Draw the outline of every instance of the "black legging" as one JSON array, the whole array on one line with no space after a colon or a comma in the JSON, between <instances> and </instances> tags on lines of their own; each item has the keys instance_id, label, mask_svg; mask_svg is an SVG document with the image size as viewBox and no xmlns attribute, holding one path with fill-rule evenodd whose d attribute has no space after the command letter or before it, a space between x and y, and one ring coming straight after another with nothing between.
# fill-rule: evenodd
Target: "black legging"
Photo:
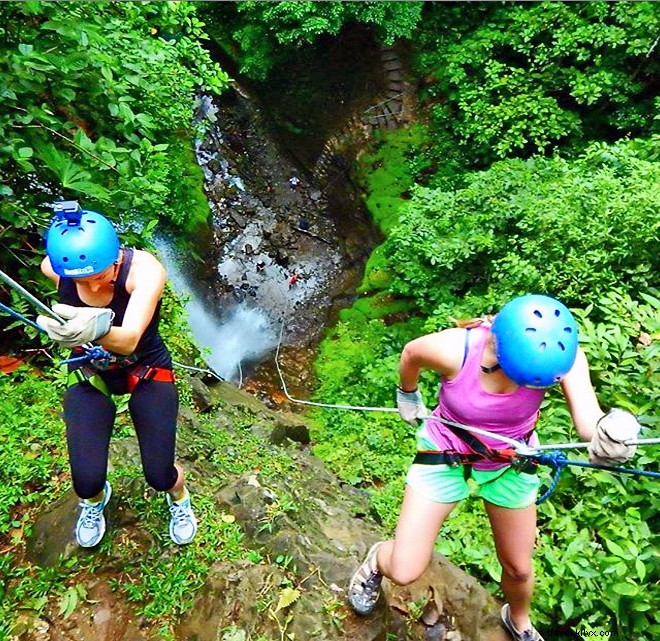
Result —
<instances>
[{"instance_id":1,"label":"black legging","mask_svg":"<svg viewBox=\"0 0 660 641\"><path fill-rule=\"evenodd\" d=\"M80 498L87 499L97 496L104 488L107 472L109 445L116 413L116 407L114 401L87 382L74 385L66 390L63 404L70 464L74 490ZM142 380L138 383L129 401L129 409L138 440L145 479L149 485L159 492L171 489L178 480L178 472L174 465L178 400L177 390L174 383ZM108 372L102 376L113 394L126 393L126 376L120 373Z\"/></svg>"}]
</instances>

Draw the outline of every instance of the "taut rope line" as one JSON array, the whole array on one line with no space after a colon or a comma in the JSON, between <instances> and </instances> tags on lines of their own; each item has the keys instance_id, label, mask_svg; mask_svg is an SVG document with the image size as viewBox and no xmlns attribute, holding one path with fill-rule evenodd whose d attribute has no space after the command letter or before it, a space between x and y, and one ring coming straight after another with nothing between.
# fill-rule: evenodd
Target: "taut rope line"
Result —
<instances>
[{"instance_id":1,"label":"taut rope line","mask_svg":"<svg viewBox=\"0 0 660 641\"><path fill-rule=\"evenodd\" d=\"M435 420L473 433L500 441L513 447L518 455L525 456L533 456L537 451L548 450L578 448L588 448L589 442L541 445L532 447L525 443L475 427L453 422L440 417L432 416L419 417L420 420ZM283 376L279 361L280 350L283 336L285 315L283 314L275 356L275 364L283 391L287 399L294 403L304 405L321 408L354 411L393 413L398 413L398 409L390 407L364 406L316 402L296 398L290 395ZM629 440L625 441L624 445L647 445L660 444L660 438L652 438L651 439Z\"/></svg>"}]
</instances>

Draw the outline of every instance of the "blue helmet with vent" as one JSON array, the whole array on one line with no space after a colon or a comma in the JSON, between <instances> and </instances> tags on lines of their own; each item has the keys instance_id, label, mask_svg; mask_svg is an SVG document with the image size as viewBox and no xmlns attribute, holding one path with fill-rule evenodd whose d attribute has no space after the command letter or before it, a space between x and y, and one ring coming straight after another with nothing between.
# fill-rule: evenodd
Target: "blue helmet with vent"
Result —
<instances>
[{"instance_id":1,"label":"blue helmet with vent","mask_svg":"<svg viewBox=\"0 0 660 641\"><path fill-rule=\"evenodd\" d=\"M576 357L578 345L578 331L576 323L569 309L560 302L548 296L531 294L518 297L507 303L495 317L491 330L494 337L497 359L504 373L518 385L535 388L545 388L557 383L566 375L573 365Z\"/></svg>"},{"instance_id":2,"label":"blue helmet with vent","mask_svg":"<svg viewBox=\"0 0 660 641\"><path fill-rule=\"evenodd\" d=\"M54 271L59 277L77 278L95 275L105 270L118 259L120 247L119 239L112 223L101 214L81 209L77 201L64 201L52 205L56 213L45 237L46 251Z\"/></svg>"}]
</instances>

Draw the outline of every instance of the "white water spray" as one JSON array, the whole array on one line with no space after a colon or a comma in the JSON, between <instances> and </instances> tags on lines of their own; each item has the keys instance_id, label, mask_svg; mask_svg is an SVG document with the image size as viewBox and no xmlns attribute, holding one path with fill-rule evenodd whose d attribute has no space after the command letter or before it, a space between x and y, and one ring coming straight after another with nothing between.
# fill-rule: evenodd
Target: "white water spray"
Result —
<instances>
[{"instance_id":1,"label":"white water spray","mask_svg":"<svg viewBox=\"0 0 660 641\"><path fill-rule=\"evenodd\" d=\"M168 242L160 238L156 242L159 255L168 272L169 278L176 292L189 300L185 305L189 326L205 360L211 369L226 380L240 381L241 377L241 368L248 364L260 361L275 348L278 338L272 320L262 311L243 304L238 304L225 314L222 319L205 308L188 279L187 275L177 263L177 258Z\"/></svg>"},{"instance_id":2,"label":"white water spray","mask_svg":"<svg viewBox=\"0 0 660 641\"><path fill-rule=\"evenodd\" d=\"M189 324L197 342L202 349L202 354L210 367L225 379L237 381L241 379L241 368L247 364L260 361L267 354L275 348L278 339L269 319L259 310L240 305L234 308L221 323L203 309L199 301L194 301L187 305Z\"/></svg>"}]
</instances>

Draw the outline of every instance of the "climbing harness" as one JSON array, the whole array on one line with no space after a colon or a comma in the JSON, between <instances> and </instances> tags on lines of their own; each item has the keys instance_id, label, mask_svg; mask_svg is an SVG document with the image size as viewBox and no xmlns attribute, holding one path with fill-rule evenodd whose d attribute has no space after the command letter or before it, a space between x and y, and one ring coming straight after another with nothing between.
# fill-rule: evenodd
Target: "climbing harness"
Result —
<instances>
[{"instance_id":1,"label":"climbing harness","mask_svg":"<svg viewBox=\"0 0 660 641\"><path fill-rule=\"evenodd\" d=\"M540 446L531 447L524 443L520 443L523 447L494 450L481 441L469 430L469 426L458 427L456 424L437 417L422 417L422 420L433 420L440 421L467 444L474 454L466 454L451 452L421 451L416 454L413 463L430 465L437 464L447 464L452 466L473 464L477 460L485 460L507 463L518 472L536 473L539 465L547 465L553 468L553 477L550 485L544 494L536 500L536 505L541 504L553 493L558 483L562 471L569 465L660 479L660 472L655 472L602 464L596 464L568 459L564 453L557 448L563 445L547 445L544 449L555 448L553 452L539 452ZM660 439L626 440L627 445L647 445L660 443ZM492 438L501 438L500 435L481 430ZM589 445L585 442L584 447Z\"/></svg>"},{"instance_id":2,"label":"climbing harness","mask_svg":"<svg viewBox=\"0 0 660 641\"><path fill-rule=\"evenodd\" d=\"M433 415L418 417L420 421L432 420L441 422L468 444L473 453L469 454L435 451L420 451L416 453L413 463L428 465L445 464L453 466L470 465L478 460L486 459L507 463L518 472L535 473L539 465L548 465L554 469L551 484L543 495L536 500L537 505L544 502L556 488L562 471L568 466L575 466L652 478L660 478L660 472L656 472L569 460L561 450L573 448L586 448L590 443L571 443L531 446L527 443L479 428L450 421ZM283 314L275 356L275 364L283 392L287 399L293 403L321 408L354 411L368 411L388 413L399 413L397 408L324 403L298 399L290 395L285 382L279 361L284 329L284 316ZM473 435L484 436L501 442L510 447L494 450ZM625 440L624 445L651 445L660 444L660 438Z\"/></svg>"},{"instance_id":3,"label":"climbing harness","mask_svg":"<svg viewBox=\"0 0 660 641\"><path fill-rule=\"evenodd\" d=\"M174 373L171 369L167 369L158 367L138 365L132 368L128 374L128 387L129 393L133 393L137 385L142 381L153 381L175 383L175 378Z\"/></svg>"},{"instance_id":4,"label":"climbing harness","mask_svg":"<svg viewBox=\"0 0 660 641\"><path fill-rule=\"evenodd\" d=\"M100 376L98 370L86 365L92 362L103 370L115 364L115 356L100 346L92 344L74 348L73 352L80 354L60 361L60 364L74 364L79 363L83 365L70 371L67 377L67 386L87 381L105 395L110 395L107 385ZM129 387L131 393L140 380L150 380L170 382L174 382L175 378L172 370L150 367L142 367L130 374ZM0 279L21 294L41 311L46 313L61 323L66 323L63 319L4 272L0 269ZM42 333L47 332L35 322L0 302L0 310L5 313ZM226 380L210 369L202 369L173 361L173 365L185 369L210 375L221 381Z\"/></svg>"},{"instance_id":5,"label":"climbing harness","mask_svg":"<svg viewBox=\"0 0 660 641\"><path fill-rule=\"evenodd\" d=\"M483 456L476 454L463 453L452 451L444 451L423 450L417 451L413 460L413 464L428 465L447 465L451 467L457 467L463 465L469 465L478 461L483 460Z\"/></svg>"},{"instance_id":6,"label":"climbing harness","mask_svg":"<svg viewBox=\"0 0 660 641\"><path fill-rule=\"evenodd\" d=\"M85 366L83 366L72 370L68 373L67 380L67 387L71 387L79 383L87 382L99 391L106 396L110 397L111 394L107 385L100 375L95 371Z\"/></svg>"}]
</instances>

